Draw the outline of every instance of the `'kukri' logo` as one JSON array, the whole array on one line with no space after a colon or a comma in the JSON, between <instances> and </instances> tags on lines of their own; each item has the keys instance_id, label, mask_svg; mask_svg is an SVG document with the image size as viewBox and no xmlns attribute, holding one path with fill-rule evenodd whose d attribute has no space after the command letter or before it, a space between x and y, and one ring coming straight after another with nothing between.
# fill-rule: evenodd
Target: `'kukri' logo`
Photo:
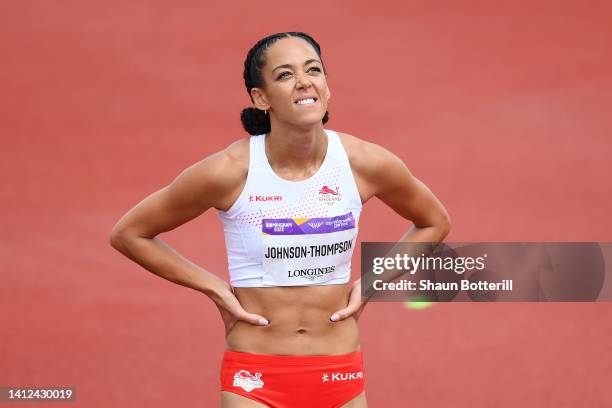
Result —
<instances>
[{"instance_id":1,"label":"'kukri' logo","mask_svg":"<svg viewBox=\"0 0 612 408\"><path fill-rule=\"evenodd\" d=\"M323 373L321 380L322 382L335 381L347 381L363 379L364 378L363 371L354 372L338 373L339 372L331 373Z\"/></svg>"},{"instance_id":2,"label":"'kukri' logo","mask_svg":"<svg viewBox=\"0 0 612 408\"><path fill-rule=\"evenodd\" d=\"M281 201L283 200L283 196L281 195L249 195L249 202L276 202Z\"/></svg>"}]
</instances>

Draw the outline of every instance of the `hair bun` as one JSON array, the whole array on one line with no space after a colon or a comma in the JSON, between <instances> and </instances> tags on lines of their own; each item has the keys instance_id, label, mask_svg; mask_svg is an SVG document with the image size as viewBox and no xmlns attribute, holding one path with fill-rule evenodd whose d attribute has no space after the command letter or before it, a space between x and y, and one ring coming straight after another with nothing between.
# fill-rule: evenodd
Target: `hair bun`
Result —
<instances>
[{"instance_id":1,"label":"hair bun","mask_svg":"<svg viewBox=\"0 0 612 408\"><path fill-rule=\"evenodd\" d=\"M243 127L249 134L254 135L269 133L271 130L270 120L268 115L261 110L253 107L249 107L242 110L241 115L241 120Z\"/></svg>"}]
</instances>

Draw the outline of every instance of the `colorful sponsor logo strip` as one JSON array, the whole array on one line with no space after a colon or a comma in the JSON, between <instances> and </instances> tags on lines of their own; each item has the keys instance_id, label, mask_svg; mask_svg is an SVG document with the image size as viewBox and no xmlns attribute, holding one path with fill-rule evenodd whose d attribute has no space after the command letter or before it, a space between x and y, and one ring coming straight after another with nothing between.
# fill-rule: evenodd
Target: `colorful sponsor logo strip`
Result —
<instances>
[{"instance_id":1,"label":"colorful sponsor logo strip","mask_svg":"<svg viewBox=\"0 0 612 408\"><path fill-rule=\"evenodd\" d=\"M322 234L348 230L355 228L355 220L351 212L342 215L331 217L297 219L293 218L271 219L262 219L262 233L272 235L293 235L316 234Z\"/></svg>"}]
</instances>

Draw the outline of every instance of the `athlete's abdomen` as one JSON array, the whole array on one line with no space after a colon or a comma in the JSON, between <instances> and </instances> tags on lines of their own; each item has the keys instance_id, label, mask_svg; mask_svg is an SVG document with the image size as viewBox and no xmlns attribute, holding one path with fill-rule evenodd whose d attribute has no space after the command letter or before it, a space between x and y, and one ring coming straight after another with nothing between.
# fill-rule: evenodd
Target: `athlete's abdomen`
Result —
<instances>
[{"instance_id":1,"label":"athlete's abdomen","mask_svg":"<svg viewBox=\"0 0 612 408\"><path fill-rule=\"evenodd\" d=\"M236 297L247 312L260 314L269 320L269 326L256 326L239 320L227 336L227 349L234 351L263 354L306 355L316 355L343 354L359 350L359 344L357 323L353 317L336 322L329 321L330 316L338 310L346 307L350 288L346 285L319 285L315 286L256 288L235 288Z\"/></svg>"}]
</instances>

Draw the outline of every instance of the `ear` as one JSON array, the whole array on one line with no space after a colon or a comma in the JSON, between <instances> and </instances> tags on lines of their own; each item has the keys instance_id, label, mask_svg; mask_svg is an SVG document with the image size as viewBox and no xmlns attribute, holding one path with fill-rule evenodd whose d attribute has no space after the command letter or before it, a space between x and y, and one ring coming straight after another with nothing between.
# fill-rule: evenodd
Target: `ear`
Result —
<instances>
[{"instance_id":1,"label":"ear","mask_svg":"<svg viewBox=\"0 0 612 408\"><path fill-rule=\"evenodd\" d=\"M251 96L253 99L255 107L263 111L264 110L269 110L270 106L267 100L267 98L263 90L259 88L252 88L251 91Z\"/></svg>"}]
</instances>

